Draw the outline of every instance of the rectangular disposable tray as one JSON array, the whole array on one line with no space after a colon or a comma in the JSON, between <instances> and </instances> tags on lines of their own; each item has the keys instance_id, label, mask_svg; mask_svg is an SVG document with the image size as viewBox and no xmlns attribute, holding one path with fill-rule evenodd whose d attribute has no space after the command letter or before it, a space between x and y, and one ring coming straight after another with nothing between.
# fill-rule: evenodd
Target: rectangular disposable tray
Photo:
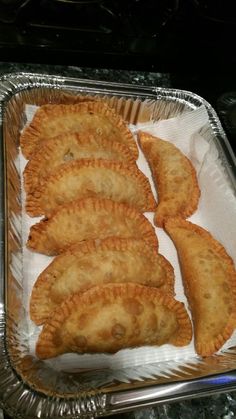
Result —
<instances>
[{"instance_id":1,"label":"rectangular disposable tray","mask_svg":"<svg viewBox=\"0 0 236 419\"><path fill-rule=\"evenodd\" d=\"M21 220L22 214L21 187L19 164L19 134L26 121L25 104L40 105L47 103L73 103L79 96L102 96L130 123L144 122L151 120L165 119L179 115L186 110L193 110L205 105L209 118L208 135L215 143L231 187L236 193L236 164L234 156L215 111L204 99L190 92L170 89L125 85L68 78L48 75L18 73L4 76L0 82L0 119L1 126L0 137L0 187L1 209L0 218L1 226L0 301L0 404L11 416L19 418L62 418L93 417L115 413L143 406L178 400L232 390L236 388L236 348L231 348L221 354L203 359L198 357L177 362L167 362L144 365L124 369L118 368L110 369L62 371L56 369L30 355L28 348L27 332L22 331L22 320L26 315L26 309L23 304L24 279L23 281Z\"/></svg>"}]
</instances>

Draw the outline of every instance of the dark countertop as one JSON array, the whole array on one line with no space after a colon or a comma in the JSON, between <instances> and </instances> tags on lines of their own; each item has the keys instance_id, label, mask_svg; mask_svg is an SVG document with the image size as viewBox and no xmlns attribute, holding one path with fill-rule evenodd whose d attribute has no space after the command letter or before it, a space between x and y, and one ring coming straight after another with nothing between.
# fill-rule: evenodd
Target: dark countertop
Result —
<instances>
[{"instance_id":1,"label":"dark countertop","mask_svg":"<svg viewBox=\"0 0 236 419\"><path fill-rule=\"evenodd\" d=\"M82 78L95 80L110 81L122 83L127 83L144 85L170 87L170 77L168 73L145 72L137 71L120 70L110 69L99 69L83 67L56 65L55 66L42 64L28 64L16 63L0 62L0 76L4 74L19 72L30 72L44 74L53 74L63 76Z\"/></svg>"},{"instance_id":2,"label":"dark countertop","mask_svg":"<svg viewBox=\"0 0 236 419\"><path fill-rule=\"evenodd\" d=\"M171 87L194 91L202 96L211 103L213 107L217 107L218 99L225 92L236 91L236 80L232 75L216 74L205 74L204 77L198 74L186 75L172 75L168 73L147 72L120 70L84 68L72 66L58 66L35 64L0 63L0 76L7 73L24 72L51 74L106 81L111 81L143 85L148 86ZM214 395L214 396L188 400L184 402L160 405L155 407L145 408L127 413L111 416L117 419L120 417L130 419L208 419L212 418L217 419L230 419L236 416L236 391L230 393Z\"/></svg>"}]
</instances>

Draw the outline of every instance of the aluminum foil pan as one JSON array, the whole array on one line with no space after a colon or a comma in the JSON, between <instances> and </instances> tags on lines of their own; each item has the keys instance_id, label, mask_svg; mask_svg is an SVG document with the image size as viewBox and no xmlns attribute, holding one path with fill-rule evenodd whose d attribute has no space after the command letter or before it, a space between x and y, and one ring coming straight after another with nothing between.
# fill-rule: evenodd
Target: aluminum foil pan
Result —
<instances>
[{"instance_id":1,"label":"aluminum foil pan","mask_svg":"<svg viewBox=\"0 0 236 419\"><path fill-rule=\"evenodd\" d=\"M99 82L36 74L17 73L2 77L0 84L1 121L0 164L1 181L0 185L1 203L0 220L1 224L0 303L0 406L15 418L91 418L154 404L174 401L236 389L236 348L231 348L218 355L203 359L197 357L174 361L149 363L144 365L140 362L137 366L123 369L119 367L95 369L91 368L62 370L54 365L40 361L30 353L27 330L23 328L28 309L24 303L24 267L22 263L22 211L21 184L19 162L19 134L26 121L25 104L38 105L46 103L73 103L86 97L102 96L130 123L134 123L168 118L179 115L186 110L196 109L204 105L208 112L209 120L207 137L209 141L213 141L218 150L220 159L232 190L236 193L236 162L232 151L216 114L210 105L202 98L192 93L173 89L151 88Z\"/></svg>"}]
</instances>

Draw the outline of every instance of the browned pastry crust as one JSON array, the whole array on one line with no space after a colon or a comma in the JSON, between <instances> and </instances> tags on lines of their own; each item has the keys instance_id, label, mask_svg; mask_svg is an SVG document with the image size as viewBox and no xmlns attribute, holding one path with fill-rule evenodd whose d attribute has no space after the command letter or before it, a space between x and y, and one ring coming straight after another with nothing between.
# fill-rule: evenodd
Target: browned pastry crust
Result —
<instances>
[{"instance_id":1,"label":"browned pastry crust","mask_svg":"<svg viewBox=\"0 0 236 419\"><path fill-rule=\"evenodd\" d=\"M76 200L90 197L111 199L117 202L125 203L132 206L142 212L154 211L156 207L156 203L152 193L148 178L137 168L131 167L123 163L100 159L82 159L63 164L55 169L49 176L43 184L32 193L27 195L26 206L27 213L32 216L48 215L59 206Z\"/></svg>"},{"instance_id":2,"label":"browned pastry crust","mask_svg":"<svg viewBox=\"0 0 236 419\"><path fill-rule=\"evenodd\" d=\"M154 228L144 215L139 212L135 209L125 204L117 203L111 200L105 199L89 198L73 202L60 207L52 213L50 217L43 220L31 227L27 244L28 248L48 255L55 255L60 253L73 244L90 239L102 239L110 236L141 238L151 244L152 246L157 247L158 243Z\"/></svg>"},{"instance_id":3,"label":"browned pastry crust","mask_svg":"<svg viewBox=\"0 0 236 419\"><path fill-rule=\"evenodd\" d=\"M184 346L190 343L192 336L192 329L190 320L183 303L178 302L172 297L163 293L155 288L130 283L124 284L117 283L94 287L84 293L74 294L63 302L44 326L36 345L36 355L41 359L51 358L67 352L88 353L114 353L124 348L129 348L147 345L160 345L168 343L178 346Z\"/></svg>"},{"instance_id":4,"label":"browned pastry crust","mask_svg":"<svg viewBox=\"0 0 236 419\"><path fill-rule=\"evenodd\" d=\"M160 139L144 132L139 132L139 139L141 147L149 163L157 189L158 197L158 204L154 219L154 223L158 226L162 227L165 220L169 217L174 217L179 216L185 218L193 214L197 208L200 195L196 172L192 164L188 158L182 154L180 150L171 143L165 140Z\"/></svg>"},{"instance_id":5,"label":"browned pastry crust","mask_svg":"<svg viewBox=\"0 0 236 419\"><path fill-rule=\"evenodd\" d=\"M185 288L193 318L196 351L199 355L206 356L211 355L221 348L225 341L230 337L234 330L236 325L236 273L233 262L221 244L213 238L211 234L202 228L179 218L168 219L165 224L165 228L175 244L177 249L181 265Z\"/></svg>"},{"instance_id":6,"label":"browned pastry crust","mask_svg":"<svg viewBox=\"0 0 236 419\"><path fill-rule=\"evenodd\" d=\"M132 134L124 120L114 110L104 103L100 101L93 101L89 102L84 102L72 105L45 105L40 107L36 112L32 121L23 131L20 138L21 151L28 160L38 144L45 139L51 138L63 133L72 131L86 134L88 132L98 137L105 136L112 141L117 141L123 143L128 146L135 159L138 159L138 149Z\"/></svg>"},{"instance_id":7,"label":"browned pastry crust","mask_svg":"<svg viewBox=\"0 0 236 419\"><path fill-rule=\"evenodd\" d=\"M32 155L30 160L28 162L24 171L24 186L27 193L33 191L38 185L43 183L50 173L62 164L74 160L86 158L101 158L109 160L120 161L127 163L130 167L135 164L135 160L130 152L129 148L124 144L117 142L111 142L107 137L97 137L92 134L86 133L88 134L70 132L69 133L65 133L41 142Z\"/></svg>"},{"instance_id":8,"label":"browned pastry crust","mask_svg":"<svg viewBox=\"0 0 236 419\"><path fill-rule=\"evenodd\" d=\"M30 303L30 315L32 320L38 325L43 324L56 308L60 304L73 293L83 292L92 287L98 285L103 285L107 283L128 282L133 282L148 286L156 287L164 292L174 295L174 272L170 263L152 247L142 240L113 237L99 241L94 240L75 245L66 252L56 257L51 263L39 276L34 285L31 296Z\"/></svg>"}]
</instances>

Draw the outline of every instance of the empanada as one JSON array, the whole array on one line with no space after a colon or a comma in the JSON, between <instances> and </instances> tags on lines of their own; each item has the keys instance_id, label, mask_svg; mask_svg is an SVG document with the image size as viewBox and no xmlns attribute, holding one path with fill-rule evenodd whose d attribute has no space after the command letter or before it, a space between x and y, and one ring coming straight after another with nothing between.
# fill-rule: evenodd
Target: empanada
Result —
<instances>
[{"instance_id":1,"label":"empanada","mask_svg":"<svg viewBox=\"0 0 236 419\"><path fill-rule=\"evenodd\" d=\"M185 218L193 214L197 208L200 195L196 173L192 164L188 158L174 145L168 141L162 140L147 133L143 132L139 132L139 139L141 147L149 163L157 189L158 197L158 204L154 219L154 223L162 228L164 220L170 217L180 216Z\"/></svg>"},{"instance_id":2,"label":"empanada","mask_svg":"<svg viewBox=\"0 0 236 419\"><path fill-rule=\"evenodd\" d=\"M133 206L141 212L155 211L156 203L152 193L148 178L137 168L131 167L120 162L99 159L95 160L91 159L81 159L69 163L65 165L63 164L54 170L39 188L27 196L26 205L26 210L29 215L33 216L48 215L55 209L61 205L80 199L91 197L100 198L106 198Z\"/></svg>"},{"instance_id":3,"label":"empanada","mask_svg":"<svg viewBox=\"0 0 236 419\"><path fill-rule=\"evenodd\" d=\"M55 255L60 253L73 244L90 239L101 239L113 236L124 237L141 238L151 244L152 246L157 247L158 243L154 228L144 215L133 208L125 204L117 203L111 200L105 199L88 198L67 204L54 211L52 215L36 224L31 227L27 245L31 249L47 255Z\"/></svg>"},{"instance_id":4,"label":"empanada","mask_svg":"<svg viewBox=\"0 0 236 419\"><path fill-rule=\"evenodd\" d=\"M36 355L41 359L52 358L64 353L72 352L83 353L114 353L124 348L129 348L147 345L154 345L158 346L167 343L177 346L184 346L190 343L192 336L191 323L184 304L154 288L131 283L123 284L117 283L94 287L84 293L74 294L63 302L44 326L36 345Z\"/></svg>"},{"instance_id":5,"label":"empanada","mask_svg":"<svg viewBox=\"0 0 236 419\"><path fill-rule=\"evenodd\" d=\"M136 160L138 156L138 149L132 134L124 120L114 110L104 103L99 101L93 101L89 102L85 102L72 105L45 105L40 107L36 112L31 123L23 130L20 139L21 151L28 160L30 158L36 146L43 140L54 137L60 134L72 131L80 133L90 133L97 137L104 136L110 139L110 141L117 141L127 145Z\"/></svg>"},{"instance_id":6,"label":"empanada","mask_svg":"<svg viewBox=\"0 0 236 419\"><path fill-rule=\"evenodd\" d=\"M135 164L135 160L130 152L129 148L124 144L117 142L113 142L108 138L101 136L99 137L92 134L81 134L70 132L49 139L41 142L39 148L38 146L28 162L24 171L24 185L26 192L32 192L37 186L39 184L43 182L53 170L62 164L75 160L85 158L101 158L109 160L120 161L127 163L130 167Z\"/></svg>"},{"instance_id":7,"label":"empanada","mask_svg":"<svg viewBox=\"0 0 236 419\"><path fill-rule=\"evenodd\" d=\"M62 301L72 294L84 291L94 286L108 283L127 282L133 282L148 286L157 287L161 290L172 295L174 294L174 274L173 269L169 262L153 248L142 240L134 239L124 239L114 237L98 241L87 241L81 244L74 246L64 253L56 257L51 263L39 276L33 287L30 303L30 311L31 319L38 325L44 323L51 314Z\"/></svg>"},{"instance_id":8,"label":"empanada","mask_svg":"<svg viewBox=\"0 0 236 419\"><path fill-rule=\"evenodd\" d=\"M164 227L174 242L176 246L180 260L186 293L192 313L193 319L196 351L199 355L206 356L210 355L220 349L226 340L230 337L234 330L236 325L236 272L232 260L228 255L222 245L213 238L210 233L200 227L179 218L167 220Z\"/></svg>"}]
</instances>

